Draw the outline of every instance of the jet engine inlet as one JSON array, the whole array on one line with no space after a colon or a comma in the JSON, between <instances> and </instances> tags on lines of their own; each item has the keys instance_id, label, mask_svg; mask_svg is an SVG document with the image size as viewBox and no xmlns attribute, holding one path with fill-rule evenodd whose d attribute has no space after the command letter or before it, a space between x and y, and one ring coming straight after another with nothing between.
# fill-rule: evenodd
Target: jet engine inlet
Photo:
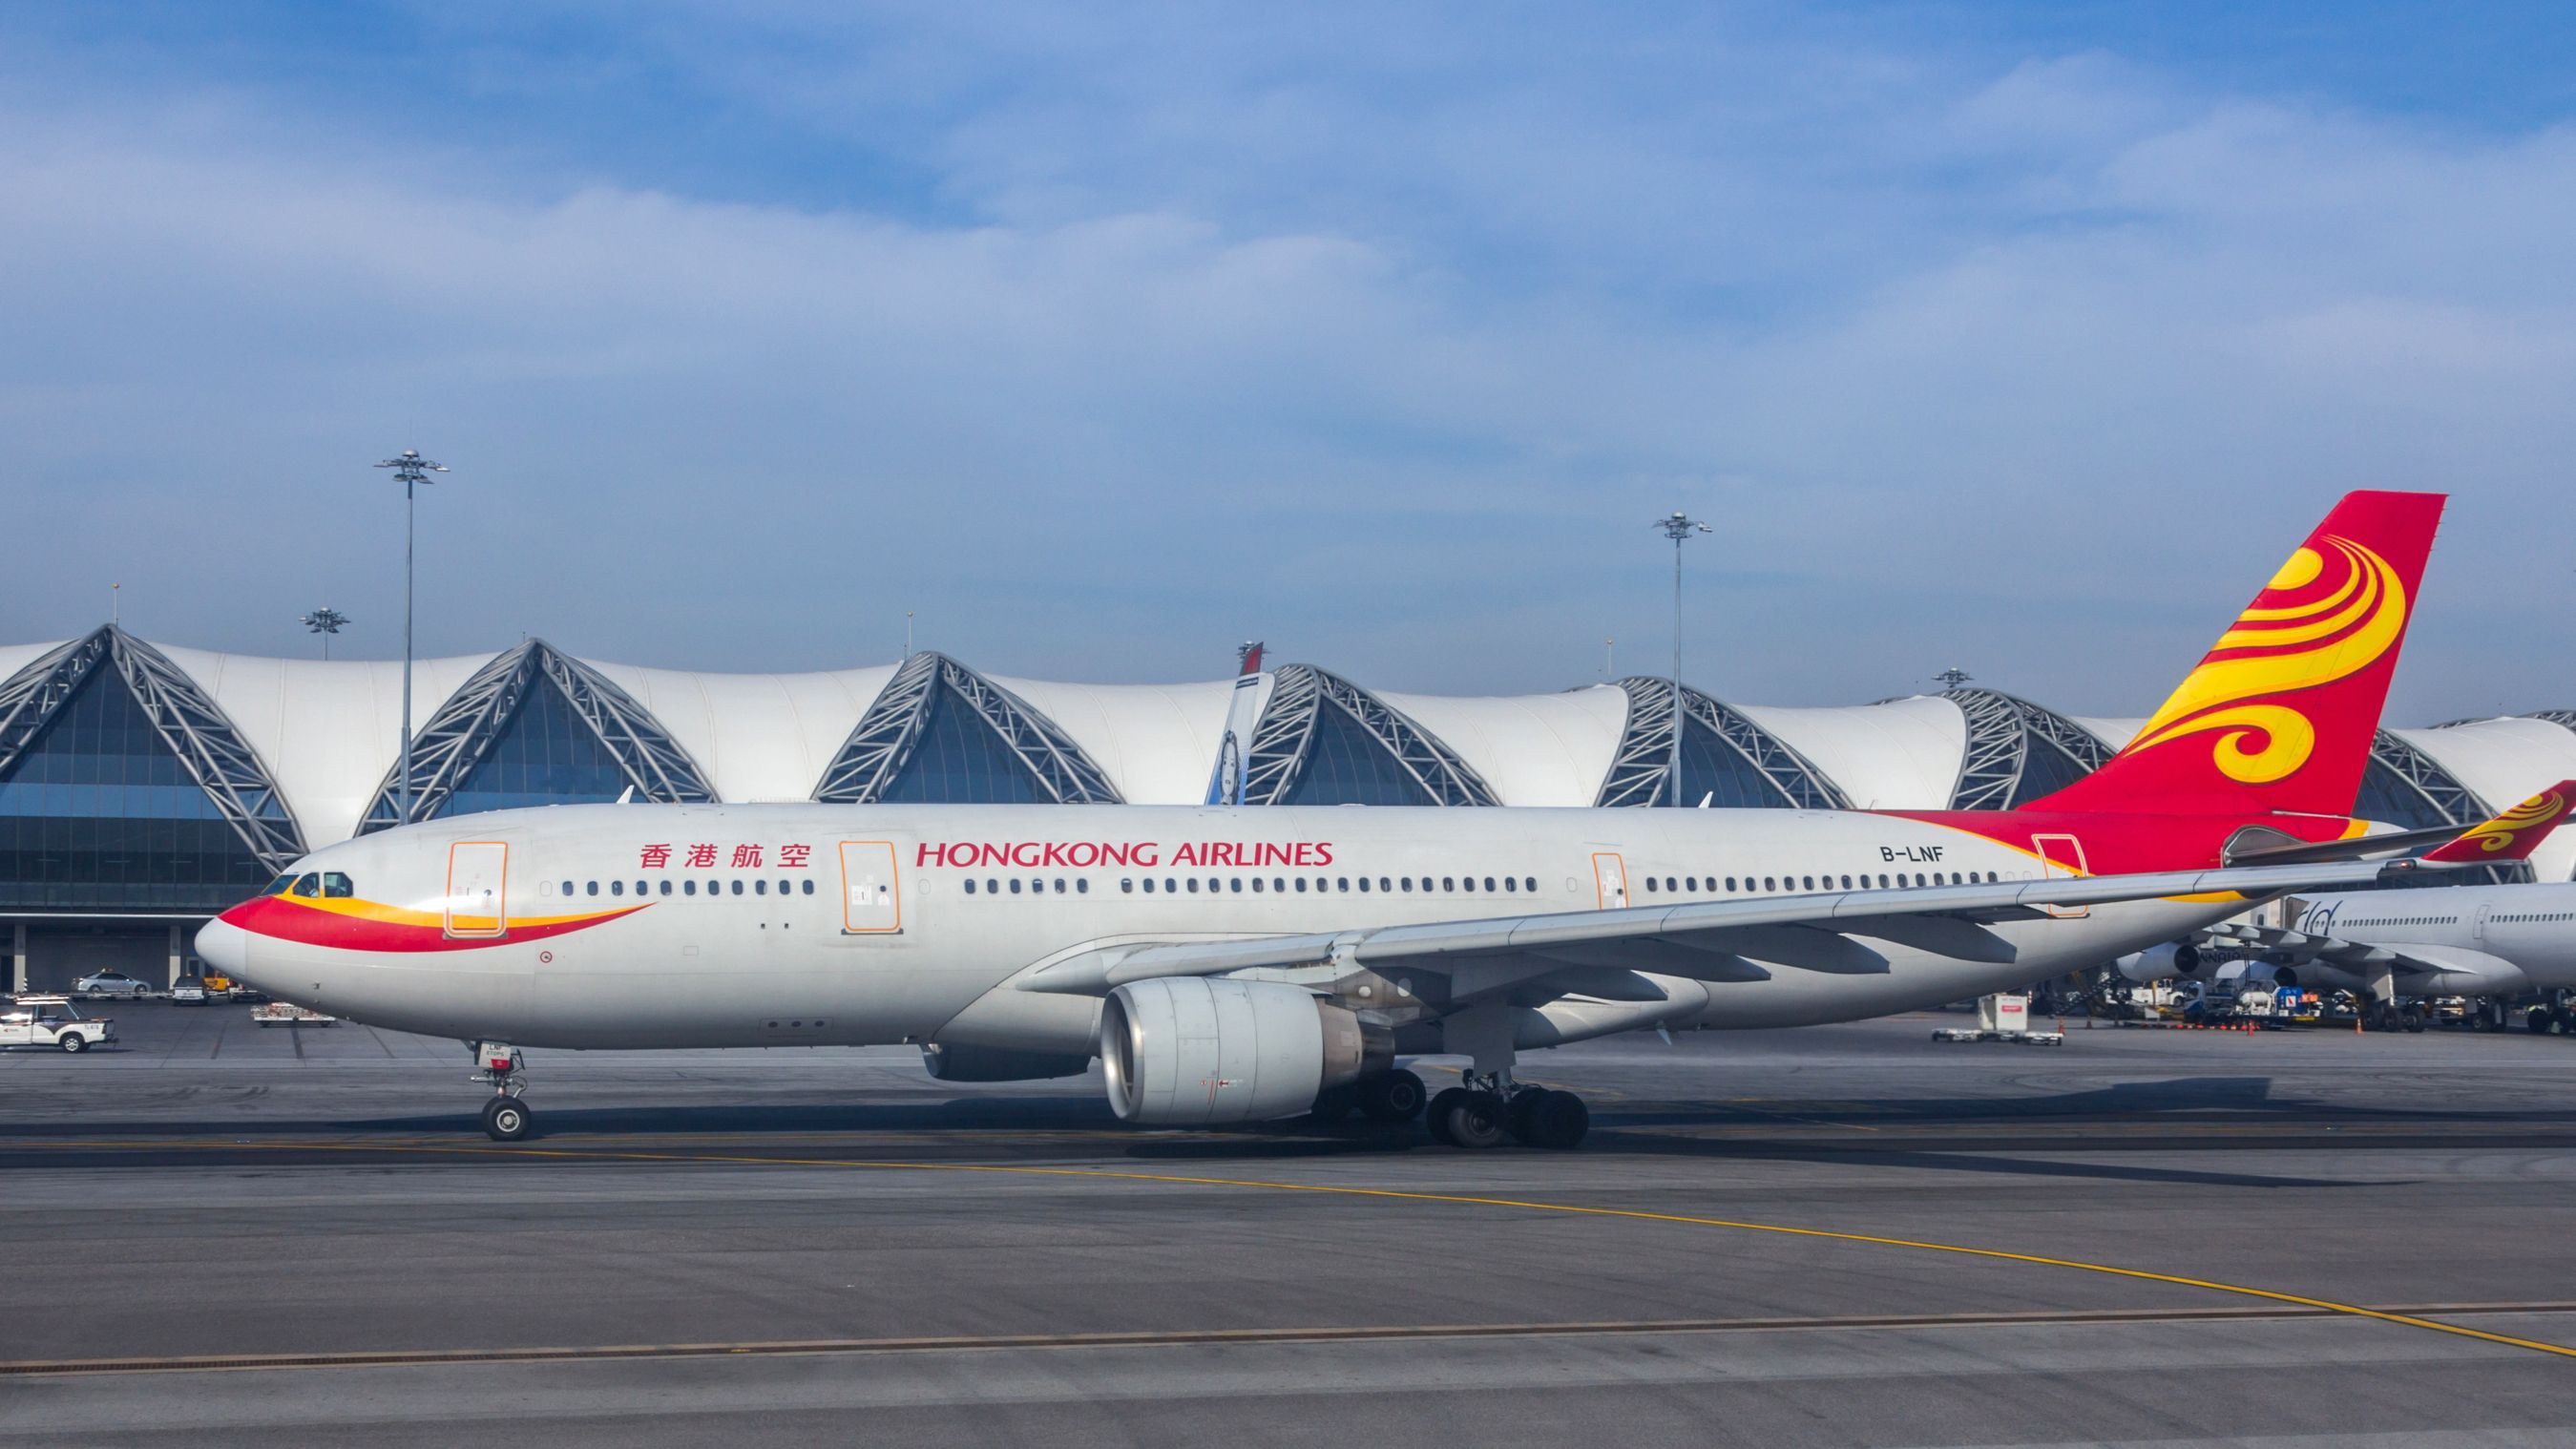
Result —
<instances>
[{"instance_id":1,"label":"jet engine inlet","mask_svg":"<svg viewBox=\"0 0 2576 1449\"><path fill-rule=\"evenodd\" d=\"M1110 1103L1120 1119L1145 1125L1198 1125L1268 1120L1306 1112L1321 1091L1390 1067L1393 1035L1384 1028L1361 1022L1354 1013L1294 985L1191 977L1154 979L1121 986L1109 996L1103 1012L1100 1048Z\"/></svg>"},{"instance_id":2,"label":"jet engine inlet","mask_svg":"<svg viewBox=\"0 0 2576 1449\"><path fill-rule=\"evenodd\" d=\"M2197 946L2189 942L2175 942L2118 958L2114 965L2121 976L2132 983L2143 984L2179 977L2191 977L2200 973L2206 958Z\"/></svg>"}]
</instances>

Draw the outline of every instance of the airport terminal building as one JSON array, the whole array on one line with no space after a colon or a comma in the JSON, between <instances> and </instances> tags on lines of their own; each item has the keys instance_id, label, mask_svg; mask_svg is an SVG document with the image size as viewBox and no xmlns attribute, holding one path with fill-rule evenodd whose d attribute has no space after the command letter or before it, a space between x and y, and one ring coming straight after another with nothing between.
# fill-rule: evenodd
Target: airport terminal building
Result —
<instances>
[{"instance_id":1,"label":"airport terminal building","mask_svg":"<svg viewBox=\"0 0 2576 1449\"><path fill-rule=\"evenodd\" d=\"M415 665L413 815L424 820L519 806L613 801L1199 803L1208 797L1235 689L1233 679L1131 687L993 677L937 652L892 665L802 674L716 675L580 660L534 638L497 655L422 660ZM0 942L16 990L56 988L99 968L160 980L180 973L195 925L250 894L302 852L397 821L400 664L250 657L153 644L111 625L72 641L0 646ZM1734 703L1661 678L1634 677L1536 696L1456 697L1380 693L1317 665L1293 663L1260 674L1241 776L1248 805L1485 806L2008 807L2056 790L2104 761L2140 722L2070 717L2028 700L1976 686L1849 707L1783 708ZM2358 812L2405 828L2467 823L2576 773L2576 710L2381 732ZM2560 832L2529 868L2544 880L2576 875L2576 832Z\"/></svg>"}]
</instances>

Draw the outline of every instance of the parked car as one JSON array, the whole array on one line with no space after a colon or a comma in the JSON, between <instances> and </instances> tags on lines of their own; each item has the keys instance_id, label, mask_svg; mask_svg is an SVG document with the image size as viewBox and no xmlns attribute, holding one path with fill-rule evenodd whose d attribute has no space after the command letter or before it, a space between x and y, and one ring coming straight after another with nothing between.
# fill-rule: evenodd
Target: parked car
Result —
<instances>
[{"instance_id":1,"label":"parked car","mask_svg":"<svg viewBox=\"0 0 2576 1449\"><path fill-rule=\"evenodd\" d=\"M5 1012L0 1012L0 1048L23 1046L49 1047L74 1055L98 1044L115 1040L115 1032L110 1019L84 1017L70 998L59 995L28 995L19 997Z\"/></svg>"},{"instance_id":2,"label":"parked car","mask_svg":"<svg viewBox=\"0 0 2576 1449\"><path fill-rule=\"evenodd\" d=\"M175 1004L205 1005L208 999L206 985L201 977L191 975L180 977L170 990L170 1001Z\"/></svg>"},{"instance_id":3,"label":"parked car","mask_svg":"<svg viewBox=\"0 0 2576 1449\"><path fill-rule=\"evenodd\" d=\"M78 979L72 988L75 994L89 998L118 997L130 999L138 998L148 993L151 988L148 983L113 970L106 970Z\"/></svg>"}]
</instances>

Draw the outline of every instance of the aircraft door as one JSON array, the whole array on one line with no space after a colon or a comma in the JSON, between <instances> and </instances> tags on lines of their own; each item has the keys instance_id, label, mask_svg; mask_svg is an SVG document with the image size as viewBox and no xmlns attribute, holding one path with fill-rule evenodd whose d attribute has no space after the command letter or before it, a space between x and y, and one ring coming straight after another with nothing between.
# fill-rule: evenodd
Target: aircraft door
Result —
<instances>
[{"instance_id":1,"label":"aircraft door","mask_svg":"<svg viewBox=\"0 0 2576 1449\"><path fill-rule=\"evenodd\" d=\"M899 935L903 928L902 888L897 871L897 849L891 841L842 841L838 847L842 904L842 935Z\"/></svg>"},{"instance_id":2,"label":"aircraft door","mask_svg":"<svg viewBox=\"0 0 2576 1449\"><path fill-rule=\"evenodd\" d=\"M2481 946L2485 945L2488 933L2488 924L2493 908L2491 903L2481 902L2474 911L2471 936L2474 943Z\"/></svg>"},{"instance_id":3,"label":"aircraft door","mask_svg":"<svg viewBox=\"0 0 2576 1449\"><path fill-rule=\"evenodd\" d=\"M450 938L498 938L506 935L506 875L508 846L501 842L456 842L451 844L444 912L444 935Z\"/></svg>"},{"instance_id":4,"label":"aircraft door","mask_svg":"<svg viewBox=\"0 0 2576 1449\"><path fill-rule=\"evenodd\" d=\"M2080 840L2071 834L2035 834L2032 838L2033 847L2043 866L2043 877L2050 879L2080 878L2089 874ZM2055 917L2073 919L2089 916L2089 907L2078 906L2072 907L2042 906L2043 910Z\"/></svg>"},{"instance_id":5,"label":"aircraft door","mask_svg":"<svg viewBox=\"0 0 2576 1449\"><path fill-rule=\"evenodd\" d=\"M1622 855L1614 852L1595 852L1592 856L1599 905L1601 909L1620 909L1630 905Z\"/></svg>"}]
</instances>

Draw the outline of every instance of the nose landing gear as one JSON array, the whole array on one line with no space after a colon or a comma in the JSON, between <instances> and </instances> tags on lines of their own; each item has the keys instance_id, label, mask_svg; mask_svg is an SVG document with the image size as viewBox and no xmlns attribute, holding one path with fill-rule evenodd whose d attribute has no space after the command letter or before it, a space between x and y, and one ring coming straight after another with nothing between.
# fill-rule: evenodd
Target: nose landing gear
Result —
<instances>
[{"instance_id":1,"label":"nose landing gear","mask_svg":"<svg viewBox=\"0 0 2576 1449\"><path fill-rule=\"evenodd\" d=\"M494 1141L520 1141L531 1135L534 1125L533 1112L521 1099L525 1089L523 1058L516 1048L505 1043L479 1042L471 1044L479 1069L468 1081L493 1087L495 1095L485 1103L482 1113L482 1127Z\"/></svg>"}]
</instances>

